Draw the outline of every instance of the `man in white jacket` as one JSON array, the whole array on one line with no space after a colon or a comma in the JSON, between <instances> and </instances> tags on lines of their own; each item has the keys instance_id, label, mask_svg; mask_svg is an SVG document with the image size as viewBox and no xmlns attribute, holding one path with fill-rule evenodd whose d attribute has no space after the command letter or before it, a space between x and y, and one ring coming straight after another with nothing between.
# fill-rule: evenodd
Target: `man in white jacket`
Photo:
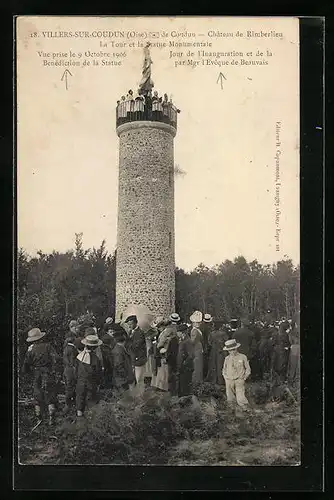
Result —
<instances>
[{"instance_id":1,"label":"man in white jacket","mask_svg":"<svg viewBox=\"0 0 334 500\"><path fill-rule=\"evenodd\" d=\"M228 351L228 355L225 359L222 373L225 380L226 388L227 402L232 404L236 401L240 407L247 407L249 403L245 395L245 382L250 375L251 371L249 363L246 355L239 353L237 348L241 345L234 340L236 339L226 340L224 350Z\"/></svg>"}]
</instances>

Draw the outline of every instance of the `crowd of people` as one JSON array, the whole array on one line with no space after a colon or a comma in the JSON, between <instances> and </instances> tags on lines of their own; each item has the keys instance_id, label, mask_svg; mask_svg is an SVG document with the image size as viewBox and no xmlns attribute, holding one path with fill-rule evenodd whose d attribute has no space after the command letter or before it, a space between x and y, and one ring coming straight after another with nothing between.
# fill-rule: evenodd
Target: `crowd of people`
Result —
<instances>
[{"instance_id":1,"label":"crowd of people","mask_svg":"<svg viewBox=\"0 0 334 500\"><path fill-rule=\"evenodd\" d=\"M152 92L148 91L146 95L143 94L138 91L135 95L131 88L126 95L121 96L121 99L117 101L116 114L116 125L118 126L130 121L145 120L160 121L172 125L175 129L177 126L177 114L181 111L175 107L171 98L165 93L163 97L159 95L157 91Z\"/></svg>"},{"instance_id":2,"label":"crowd of people","mask_svg":"<svg viewBox=\"0 0 334 500\"><path fill-rule=\"evenodd\" d=\"M153 390L167 392L172 396L191 396L198 385L205 381L225 388L228 403L247 408L248 402L245 392L245 381L249 378L256 380L270 379L279 384L299 382L299 329L297 321L284 319L274 322L270 319L270 314L263 322L246 319L241 320L233 319L228 322L215 321L210 314L194 311L190 318L190 323L183 322L178 313L172 313L169 318L158 318L154 321L141 322L139 327L137 316L132 314L118 323L108 316L101 328L96 328L93 317L85 316L71 322L65 335L61 363L46 333L37 328L29 330L27 340L29 344L23 366L23 374L33 373L33 385L37 425L41 423L47 410L49 425L53 424L58 401L56 375L60 365L65 389L65 414L75 410L78 418L83 416L86 409L97 403L101 393L108 397L118 398L127 391L134 391L140 394L149 387Z\"/></svg>"}]
</instances>

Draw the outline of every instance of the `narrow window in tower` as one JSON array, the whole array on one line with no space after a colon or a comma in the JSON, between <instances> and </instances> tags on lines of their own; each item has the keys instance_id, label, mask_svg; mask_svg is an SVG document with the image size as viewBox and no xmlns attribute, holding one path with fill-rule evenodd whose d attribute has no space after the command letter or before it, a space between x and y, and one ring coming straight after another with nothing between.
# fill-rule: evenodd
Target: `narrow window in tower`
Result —
<instances>
[{"instance_id":1,"label":"narrow window in tower","mask_svg":"<svg viewBox=\"0 0 334 500\"><path fill-rule=\"evenodd\" d=\"M172 298L173 299L172 295L172 291L170 289L170 309L173 310L174 308L173 306L173 302Z\"/></svg>"},{"instance_id":2,"label":"narrow window in tower","mask_svg":"<svg viewBox=\"0 0 334 500\"><path fill-rule=\"evenodd\" d=\"M171 248L172 240L172 235L170 231L169 233L169 248Z\"/></svg>"},{"instance_id":3,"label":"narrow window in tower","mask_svg":"<svg viewBox=\"0 0 334 500\"><path fill-rule=\"evenodd\" d=\"M169 173L169 185L171 188L172 184L172 171L170 168Z\"/></svg>"}]
</instances>

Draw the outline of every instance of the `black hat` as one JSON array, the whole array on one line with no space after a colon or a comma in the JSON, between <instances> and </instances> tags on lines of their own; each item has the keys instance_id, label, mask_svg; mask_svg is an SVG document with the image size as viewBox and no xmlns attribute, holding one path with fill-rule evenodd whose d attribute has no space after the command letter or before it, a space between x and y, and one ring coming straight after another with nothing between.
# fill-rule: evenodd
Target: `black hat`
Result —
<instances>
[{"instance_id":1,"label":"black hat","mask_svg":"<svg viewBox=\"0 0 334 500\"><path fill-rule=\"evenodd\" d=\"M111 346L114 342L113 338L112 336L108 334L104 334L102 338L102 340L103 344Z\"/></svg>"},{"instance_id":2,"label":"black hat","mask_svg":"<svg viewBox=\"0 0 334 500\"><path fill-rule=\"evenodd\" d=\"M96 335L96 333L95 329L91 326L87 327L86 326L84 333L85 338L88 335Z\"/></svg>"},{"instance_id":3,"label":"black hat","mask_svg":"<svg viewBox=\"0 0 334 500\"><path fill-rule=\"evenodd\" d=\"M136 315L132 315L128 317L127 317L125 321L125 323L128 323L129 321L133 321L137 322L137 317Z\"/></svg>"},{"instance_id":4,"label":"black hat","mask_svg":"<svg viewBox=\"0 0 334 500\"><path fill-rule=\"evenodd\" d=\"M121 341L126 340L127 336L127 335L125 331L122 327L118 327L120 328L115 328L114 332L113 337L117 342Z\"/></svg>"},{"instance_id":5,"label":"black hat","mask_svg":"<svg viewBox=\"0 0 334 500\"><path fill-rule=\"evenodd\" d=\"M178 333L179 332L183 332L187 330L188 328L187 324L183 323L184 324L180 324L177 328Z\"/></svg>"}]
</instances>

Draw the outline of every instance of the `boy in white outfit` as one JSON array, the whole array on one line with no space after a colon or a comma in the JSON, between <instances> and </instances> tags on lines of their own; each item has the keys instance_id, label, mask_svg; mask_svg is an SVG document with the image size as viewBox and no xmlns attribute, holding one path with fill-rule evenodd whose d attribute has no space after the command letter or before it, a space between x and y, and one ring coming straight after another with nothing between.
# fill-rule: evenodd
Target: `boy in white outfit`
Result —
<instances>
[{"instance_id":1,"label":"boy in white outfit","mask_svg":"<svg viewBox=\"0 0 334 500\"><path fill-rule=\"evenodd\" d=\"M250 366L246 355L239 353L237 349L241 346L234 338L225 342L224 350L228 351L229 353L224 362L222 373L225 380L226 387L227 403L233 403L236 401L240 407L247 407L249 403L245 395L245 382L251 373Z\"/></svg>"}]
</instances>

